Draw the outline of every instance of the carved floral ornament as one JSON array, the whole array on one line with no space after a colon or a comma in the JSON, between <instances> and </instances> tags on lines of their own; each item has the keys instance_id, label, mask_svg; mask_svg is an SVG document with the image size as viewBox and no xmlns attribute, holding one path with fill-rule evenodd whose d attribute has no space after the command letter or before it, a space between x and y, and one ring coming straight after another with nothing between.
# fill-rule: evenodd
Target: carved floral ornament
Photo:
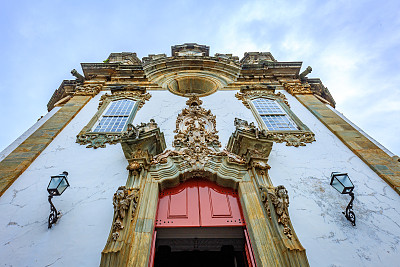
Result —
<instances>
[{"instance_id":1,"label":"carved floral ornament","mask_svg":"<svg viewBox=\"0 0 400 267\"><path fill-rule=\"evenodd\" d=\"M173 145L176 150L167 150L153 158L152 164L165 163L170 156L179 156L194 166L194 165L199 164L203 167L212 156L227 156L230 161L241 164L245 163L244 159L226 150L219 151L221 144L219 141L219 136L217 135L215 115L212 114L210 110L207 110L201 107L202 101L196 96L192 96L186 103L188 107L183 109L181 113L178 116L176 123L175 135Z\"/></svg>"},{"instance_id":2,"label":"carved floral ornament","mask_svg":"<svg viewBox=\"0 0 400 267\"><path fill-rule=\"evenodd\" d=\"M283 185L279 185L278 187L267 188L263 186L260 187L261 202L262 201L267 212L269 219L272 220L270 207L270 203L274 206L275 212L277 216L277 220L278 224L280 224L284 226L283 233L290 239L293 237L292 230L290 226L290 219L288 211L289 201L288 192Z\"/></svg>"},{"instance_id":3,"label":"carved floral ornament","mask_svg":"<svg viewBox=\"0 0 400 267\"><path fill-rule=\"evenodd\" d=\"M113 197L114 213L114 221L112 229L112 237L115 242L120 235L120 231L124 229L124 220L127 215L129 209L131 208L131 220L133 220L137 207L139 199L139 189L128 189L124 186L120 186L116 192Z\"/></svg>"},{"instance_id":4,"label":"carved floral ornament","mask_svg":"<svg viewBox=\"0 0 400 267\"><path fill-rule=\"evenodd\" d=\"M255 134L255 138L264 138L273 142L281 143L286 142L286 146L293 146L295 147L304 146L308 143L315 141L315 134L311 132L307 131L279 132L271 132L264 129L260 130L252 123L249 124L246 120L244 120L237 118L236 117L234 123L237 130L249 132Z\"/></svg>"}]
</instances>

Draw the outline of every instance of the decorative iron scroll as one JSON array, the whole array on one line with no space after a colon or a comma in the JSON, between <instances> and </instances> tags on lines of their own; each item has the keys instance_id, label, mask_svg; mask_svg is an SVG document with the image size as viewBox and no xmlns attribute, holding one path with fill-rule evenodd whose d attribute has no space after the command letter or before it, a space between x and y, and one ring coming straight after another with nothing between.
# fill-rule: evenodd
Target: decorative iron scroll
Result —
<instances>
[{"instance_id":1,"label":"decorative iron scroll","mask_svg":"<svg viewBox=\"0 0 400 267\"><path fill-rule=\"evenodd\" d=\"M266 187L262 186L260 188L261 199L267 212L267 214L272 221L270 208L269 201L273 204L276 214L278 218L277 222L283 225L284 229L283 228L283 232L290 240L293 235L290 226L290 218L288 212L289 201L288 192L283 185L280 185L276 187L269 191Z\"/></svg>"},{"instance_id":2,"label":"decorative iron scroll","mask_svg":"<svg viewBox=\"0 0 400 267\"><path fill-rule=\"evenodd\" d=\"M138 204L139 196L139 189L128 189L124 186L120 186L114 195L113 199L114 211L114 220L112 233L112 237L115 242L120 235L120 231L124 228L124 219L131 205L132 207L132 220L133 218Z\"/></svg>"}]
</instances>

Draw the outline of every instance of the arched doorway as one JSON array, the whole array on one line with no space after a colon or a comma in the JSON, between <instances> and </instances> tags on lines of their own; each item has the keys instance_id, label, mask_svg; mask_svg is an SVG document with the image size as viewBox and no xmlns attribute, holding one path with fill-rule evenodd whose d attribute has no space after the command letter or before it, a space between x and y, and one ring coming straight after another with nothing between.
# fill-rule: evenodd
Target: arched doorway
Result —
<instances>
[{"instance_id":1,"label":"arched doorway","mask_svg":"<svg viewBox=\"0 0 400 267\"><path fill-rule=\"evenodd\" d=\"M210 181L201 179L191 179L173 188L167 189L160 192L156 219L150 266L205 266L209 267L216 266L238 267L256 266L248 237L237 191L230 188L222 187Z\"/></svg>"}]
</instances>

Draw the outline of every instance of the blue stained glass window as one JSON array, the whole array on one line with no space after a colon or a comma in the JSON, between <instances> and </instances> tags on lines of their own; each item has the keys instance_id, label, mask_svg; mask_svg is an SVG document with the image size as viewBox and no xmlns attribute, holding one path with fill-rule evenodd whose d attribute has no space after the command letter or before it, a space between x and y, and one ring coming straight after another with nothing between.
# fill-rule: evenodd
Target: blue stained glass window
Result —
<instances>
[{"instance_id":1,"label":"blue stained glass window","mask_svg":"<svg viewBox=\"0 0 400 267\"><path fill-rule=\"evenodd\" d=\"M93 132L121 132L125 127L127 123L136 101L131 100L127 99L122 99L124 100L119 100L111 102L111 103L95 126Z\"/></svg>"},{"instance_id":2,"label":"blue stained glass window","mask_svg":"<svg viewBox=\"0 0 400 267\"><path fill-rule=\"evenodd\" d=\"M275 100L263 98L253 99L252 102L254 106L260 115L268 130L276 131L277 130L299 130L298 126L294 123L286 113L279 105Z\"/></svg>"}]
</instances>

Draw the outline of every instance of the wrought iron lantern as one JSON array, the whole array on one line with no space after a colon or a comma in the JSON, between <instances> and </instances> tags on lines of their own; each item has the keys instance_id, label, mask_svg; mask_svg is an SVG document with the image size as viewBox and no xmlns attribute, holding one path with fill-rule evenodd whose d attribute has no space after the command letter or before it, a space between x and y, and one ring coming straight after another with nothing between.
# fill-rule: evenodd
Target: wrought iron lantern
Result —
<instances>
[{"instance_id":1,"label":"wrought iron lantern","mask_svg":"<svg viewBox=\"0 0 400 267\"><path fill-rule=\"evenodd\" d=\"M332 172L330 185L336 189L339 193L344 194L348 194L352 197L347 207L345 212L343 212L343 213L347 219L351 222L354 227L355 225L355 219L356 221L355 215L352 209L353 208L354 194L353 192L354 186L347 173Z\"/></svg>"},{"instance_id":2,"label":"wrought iron lantern","mask_svg":"<svg viewBox=\"0 0 400 267\"><path fill-rule=\"evenodd\" d=\"M49 192L48 200L50 204L51 209L48 221L48 228L52 228L52 224L56 223L59 218L60 212L56 210L56 209L51 200L52 200L53 196L58 196L62 194L69 185L67 178L68 174L68 172L64 171L63 173L55 176L51 176L51 179L47 188L48 194Z\"/></svg>"}]
</instances>

